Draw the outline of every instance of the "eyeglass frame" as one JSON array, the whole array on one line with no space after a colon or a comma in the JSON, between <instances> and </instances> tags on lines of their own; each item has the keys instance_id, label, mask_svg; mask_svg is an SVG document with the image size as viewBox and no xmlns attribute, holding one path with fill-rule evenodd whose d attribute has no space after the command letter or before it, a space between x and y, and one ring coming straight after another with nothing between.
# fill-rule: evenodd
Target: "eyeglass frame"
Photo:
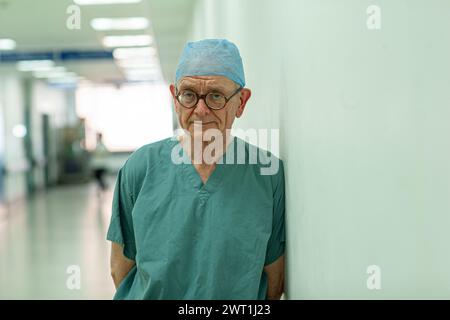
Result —
<instances>
[{"instance_id":1,"label":"eyeglass frame","mask_svg":"<svg viewBox=\"0 0 450 320\"><path fill-rule=\"evenodd\" d=\"M227 97L224 95L225 102L222 108L213 108L208 105L206 98L209 94L213 93L215 91L207 92L209 93L203 95L199 95L198 93L191 89L184 89L190 91L194 93L196 97L196 101L191 107L187 107L180 102L179 98L181 94L182 93L178 91L178 88L176 88L176 96L175 94L176 99L180 105L184 107L184 108L191 109L197 106L198 102L202 99L204 100L206 106L211 109L214 110L219 110L223 109L234 96L245 88L241 87L243 86L239 86L239 87L231 96Z\"/></svg>"}]
</instances>

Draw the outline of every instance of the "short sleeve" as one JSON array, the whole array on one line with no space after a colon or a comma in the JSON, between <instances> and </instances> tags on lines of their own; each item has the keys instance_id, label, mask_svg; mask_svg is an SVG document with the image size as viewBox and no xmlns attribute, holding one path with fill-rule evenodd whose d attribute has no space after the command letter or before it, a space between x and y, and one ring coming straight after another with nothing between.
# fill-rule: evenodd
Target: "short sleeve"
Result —
<instances>
[{"instance_id":1,"label":"short sleeve","mask_svg":"<svg viewBox=\"0 0 450 320\"><path fill-rule=\"evenodd\" d=\"M111 219L106 239L124 246L123 252L126 257L135 261L136 249L132 217L132 211L134 203L130 189L127 183L127 178L125 174L125 169L123 166L119 171L117 176L112 205L112 212Z\"/></svg>"},{"instance_id":2,"label":"short sleeve","mask_svg":"<svg viewBox=\"0 0 450 320\"><path fill-rule=\"evenodd\" d=\"M283 163L280 159L279 171L274 177L273 207L273 217L272 232L268 242L267 250L266 255L265 265L268 265L274 262L280 257L284 254L285 248L285 189L284 168Z\"/></svg>"}]
</instances>

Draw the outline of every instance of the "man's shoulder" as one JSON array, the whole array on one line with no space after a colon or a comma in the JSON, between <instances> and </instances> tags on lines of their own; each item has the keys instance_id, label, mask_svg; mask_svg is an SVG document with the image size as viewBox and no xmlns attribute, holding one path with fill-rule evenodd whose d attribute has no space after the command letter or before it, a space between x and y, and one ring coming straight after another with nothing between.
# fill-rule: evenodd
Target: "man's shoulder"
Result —
<instances>
[{"instance_id":1,"label":"man's shoulder","mask_svg":"<svg viewBox=\"0 0 450 320\"><path fill-rule=\"evenodd\" d=\"M260 159L262 163L265 161L270 158L275 158L281 161L274 153L264 148L258 146L241 138L237 137L236 136L236 141L237 145L244 145L246 150L247 154L261 154L261 155Z\"/></svg>"},{"instance_id":2,"label":"man's shoulder","mask_svg":"<svg viewBox=\"0 0 450 320\"><path fill-rule=\"evenodd\" d=\"M270 175L268 176L283 174L279 169L283 169L283 161L277 156L272 152L264 148L255 145L243 139L236 137L236 157L237 163L243 163L251 165L256 169L260 171L266 173L262 175ZM245 153L241 152L245 149Z\"/></svg>"},{"instance_id":3,"label":"man's shoulder","mask_svg":"<svg viewBox=\"0 0 450 320\"><path fill-rule=\"evenodd\" d=\"M140 147L131 154L128 158L126 162L123 167L128 171L139 171L141 172L147 170L149 166L154 166L161 162L170 147L170 144L173 138L167 138L165 139L150 143Z\"/></svg>"}]
</instances>

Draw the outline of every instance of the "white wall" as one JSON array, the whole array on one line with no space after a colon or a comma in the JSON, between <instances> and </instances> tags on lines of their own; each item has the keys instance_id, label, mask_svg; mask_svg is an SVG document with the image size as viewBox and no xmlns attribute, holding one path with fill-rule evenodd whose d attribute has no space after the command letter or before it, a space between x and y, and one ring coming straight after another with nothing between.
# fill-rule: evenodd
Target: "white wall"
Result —
<instances>
[{"instance_id":1,"label":"white wall","mask_svg":"<svg viewBox=\"0 0 450 320\"><path fill-rule=\"evenodd\" d=\"M25 150L23 144L23 139L13 135L13 129L15 125L24 124L24 118L23 105L24 107L23 97L22 84L18 78L10 76L0 76L0 95L4 125L3 123L4 131L0 134L4 134L5 157L4 161L7 172L4 183L5 196L5 200L12 200L23 195L26 190L26 184L24 172L28 167L28 163L25 156Z\"/></svg>"},{"instance_id":2,"label":"white wall","mask_svg":"<svg viewBox=\"0 0 450 320\"><path fill-rule=\"evenodd\" d=\"M297 0L272 1L268 0L200 0L191 28L193 39L208 37L225 37L239 45L244 62L248 85L253 91L253 96L244 116L235 125L245 128L279 128L281 133L280 154L286 165L288 250L287 295L290 299L332 298L450 298L450 257L447 253L450 240L450 129L450 41L450 2L442 0L425 1ZM365 284L369 276L366 271L369 264L381 267L381 290L369 290ZM369 30L366 25L368 6L373 4L381 8L381 30Z\"/></svg>"},{"instance_id":3,"label":"white wall","mask_svg":"<svg viewBox=\"0 0 450 320\"><path fill-rule=\"evenodd\" d=\"M18 124L24 124L25 93L22 79L17 75L13 73L3 73L0 77L0 104L2 116L2 131L4 147L5 166L8 172L4 182L5 200L10 202L18 199L22 197L26 194L26 187L25 172L29 168L29 164L26 158L23 138L19 138L13 135L13 127ZM42 163L44 159L43 148L42 113L47 113L51 115L51 127L56 128L60 127L66 122L66 92L54 89L41 82L36 81L32 85L31 91L32 129L26 134L31 134L33 143L33 150L34 158L41 164L34 171L35 184L38 189L44 186L44 174ZM53 163L56 164L57 141L56 130L51 137L52 145L52 157ZM55 165L51 169L51 177L56 181L57 169Z\"/></svg>"},{"instance_id":4,"label":"white wall","mask_svg":"<svg viewBox=\"0 0 450 320\"><path fill-rule=\"evenodd\" d=\"M50 87L44 81L36 81L33 83L32 96L33 134L33 148L34 156L40 164L35 171L35 176L38 187L44 186L44 150L43 131L42 114L49 114L50 130L49 138L50 142L50 153L48 161L50 165L49 169L50 183L57 183L59 170L58 165L58 148L60 145L60 132L58 129L62 128L67 122L73 123L73 111L70 104L74 97L71 91L67 91Z\"/></svg>"}]
</instances>

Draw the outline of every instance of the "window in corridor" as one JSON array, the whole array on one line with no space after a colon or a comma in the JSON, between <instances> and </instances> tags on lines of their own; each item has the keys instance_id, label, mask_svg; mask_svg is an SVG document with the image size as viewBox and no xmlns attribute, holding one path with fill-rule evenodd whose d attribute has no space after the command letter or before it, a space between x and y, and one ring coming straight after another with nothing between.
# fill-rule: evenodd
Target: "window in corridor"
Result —
<instances>
[{"instance_id":1,"label":"window in corridor","mask_svg":"<svg viewBox=\"0 0 450 320\"><path fill-rule=\"evenodd\" d=\"M90 150L96 147L96 132L101 132L106 147L111 151L132 151L143 145L163 139L171 136L173 131L172 111L169 86L161 82L161 84L129 84L118 87L111 85L93 86L83 86L77 89L76 96L76 108L78 116L85 119L86 133L86 147Z\"/></svg>"}]
</instances>

